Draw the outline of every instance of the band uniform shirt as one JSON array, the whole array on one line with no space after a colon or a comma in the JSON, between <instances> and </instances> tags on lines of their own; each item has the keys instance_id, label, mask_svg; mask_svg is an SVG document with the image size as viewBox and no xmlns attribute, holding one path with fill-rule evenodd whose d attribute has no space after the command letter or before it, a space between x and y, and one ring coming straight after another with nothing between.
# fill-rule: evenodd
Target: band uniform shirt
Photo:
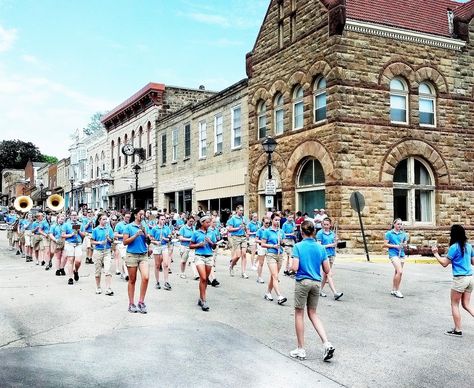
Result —
<instances>
[{"instance_id":1,"label":"band uniform shirt","mask_svg":"<svg viewBox=\"0 0 474 388\"><path fill-rule=\"evenodd\" d=\"M284 232L280 229L275 229L272 227L266 229L262 238L263 239L265 239L267 244L272 245L279 245L279 247L278 249L274 248L275 247L267 248L267 252L269 253L278 254L276 253L280 254L283 252L283 248L278 244L282 243L281 242L284 238Z\"/></svg>"},{"instance_id":2,"label":"band uniform shirt","mask_svg":"<svg viewBox=\"0 0 474 388\"><path fill-rule=\"evenodd\" d=\"M400 230L398 233L393 229L390 230L385 233L385 240L387 240L389 244L394 245L400 245L407 240L406 233ZM388 251L389 257L396 257L394 256L404 257L405 255L404 249L393 248L389 248Z\"/></svg>"},{"instance_id":3,"label":"band uniform shirt","mask_svg":"<svg viewBox=\"0 0 474 388\"><path fill-rule=\"evenodd\" d=\"M197 255L206 256L211 256L213 255L213 251L211 245L206 241L204 246L202 247L196 248L195 252ZM194 244L199 244L205 241L206 236L208 237L205 232L200 229L197 229L193 234L191 241Z\"/></svg>"},{"instance_id":4,"label":"band uniform shirt","mask_svg":"<svg viewBox=\"0 0 474 388\"><path fill-rule=\"evenodd\" d=\"M466 243L464 247L464 254L462 253L458 242L450 246L447 254L447 258L451 261L452 266L452 270L453 276L468 276L472 275L472 270L471 259L474 255L471 243Z\"/></svg>"},{"instance_id":5,"label":"band uniform shirt","mask_svg":"<svg viewBox=\"0 0 474 388\"><path fill-rule=\"evenodd\" d=\"M327 233L322 229L316 234L316 240L322 244L324 247L324 245L333 244L335 241L335 234L332 230ZM330 256L335 256L336 252L335 247L325 247L328 258Z\"/></svg>"},{"instance_id":6,"label":"band uniform shirt","mask_svg":"<svg viewBox=\"0 0 474 388\"><path fill-rule=\"evenodd\" d=\"M164 239L170 238L169 237L171 233L170 229L167 225L163 225L163 227L157 226L154 227L151 231L151 236L163 246L168 244L168 241Z\"/></svg>"},{"instance_id":7,"label":"band uniform shirt","mask_svg":"<svg viewBox=\"0 0 474 388\"><path fill-rule=\"evenodd\" d=\"M128 225L125 221L121 221L117 223L115 227L115 231L118 235L119 234L123 235L126 227ZM123 241L123 237L117 237L118 242L119 241Z\"/></svg>"},{"instance_id":8,"label":"band uniform shirt","mask_svg":"<svg viewBox=\"0 0 474 388\"><path fill-rule=\"evenodd\" d=\"M93 229L91 239L97 241L106 241L106 243L104 244L98 244L94 245L93 249L97 250L101 250L110 249L111 247L111 243L107 238L107 237L111 240L115 239L114 238L114 234L112 228L108 225L101 227L100 225Z\"/></svg>"},{"instance_id":9,"label":"band uniform shirt","mask_svg":"<svg viewBox=\"0 0 474 388\"><path fill-rule=\"evenodd\" d=\"M291 222L287 221L283 224L282 229L282 230L285 234L285 238L295 240L296 238L295 234L296 228L296 226L294 222Z\"/></svg>"},{"instance_id":10,"label":"band uniform shirt","mask_svg":"<svg viewBox=\"0 0 474 388\"><path fill-rule=\"evenodd\" d=\"M227 221L227 225L229 228L229 226L233 228L239 228L244 222L244 221L243 217L240 217L236 215L234 215ZM237 230L230 232L229 232L231 236L245 236L245 232L244 228Z\"/></svg>"},{"instance_id":11,"label":"band uniform shirt","mask_svg":"<svg viewBox=\"0 0 474 388\"><path fill-rule=\"evenodd\" d=\"M247 226L249 231L250 237L255 237L257 232L261 225L260 224L258 221L250 221Z\"/></svg>"},{"instance_id":12,"label":"band uniform shirt","mask_svg":"<svg viewBox=\"0 0 474 388\"><path fill-rule=\"evenodd\" d=\"M187 225L185 225L181 227L178 234L184 238L189 239L193 237L194 232L193 228L192 228ZM187 247L189 247L190 243L190 241L181 241L181 245Z\"/></svg>"},{"instance_id":13,"label":"band uniform shirt","mask_svg":"<svg viewBox=\"0 0 474 388\"><path fill-rule=\"evenodd\" d=\"M65 239L66 242L74 244L78 244L82 242L82 239L78 232L77 234L74 235ZM73 233L74 230L70 221L68 221L64 223L62 227L62 233L69 234Z\"/></svg>"},{"instance_id":14,"label":"band uniform shirt","mask_svg":"<svg viewBox=\"0 0 474 388\"><path fill-rule=\"evenodd\" d=\"M146 244L146 238L144 234L136 237L131 243L127 245L127 252L133 254L144 254L148 252L148 248ZM127 224L124 230L123 234L127 234L129 237L133 237L140 229L144 225L138 225L134 222Z\"/></svg>"},{"instance_id":15,"label":"band uniform shirt","mask_svg":"<svg viewBox=\"0 0 474 388\"><path fill-rule=\"evenodd\" d=\"M309 237L304 239L293 247L292 257L299 259L299 266L295 278L298 281L306 279L321 281L321 265L327 258L326 250L322 246L314 240L314 238Z\"/></svg>"}]
</instances>

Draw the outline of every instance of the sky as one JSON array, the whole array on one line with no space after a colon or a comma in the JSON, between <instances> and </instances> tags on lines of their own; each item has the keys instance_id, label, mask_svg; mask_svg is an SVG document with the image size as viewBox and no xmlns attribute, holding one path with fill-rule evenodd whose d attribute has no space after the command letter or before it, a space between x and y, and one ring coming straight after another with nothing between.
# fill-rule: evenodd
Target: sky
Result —
<instances>
[{"instance_id":1,"label":"sky","mask_svg":"<svg viewBox=\"0 0 474 388\"><path fill-rule=\"evenodd\" d=\"M201 85L210 90L221 90L245 77L245 54L252 49L270 0L4 0L0 0L0 140L18 139L35 143L42 153L60 158L67 157L72 135L76 128L85 128L94 112L108 112L139 90L149 82L163 83L167 85L197 88Z\"/></svg>"}]
</instances>

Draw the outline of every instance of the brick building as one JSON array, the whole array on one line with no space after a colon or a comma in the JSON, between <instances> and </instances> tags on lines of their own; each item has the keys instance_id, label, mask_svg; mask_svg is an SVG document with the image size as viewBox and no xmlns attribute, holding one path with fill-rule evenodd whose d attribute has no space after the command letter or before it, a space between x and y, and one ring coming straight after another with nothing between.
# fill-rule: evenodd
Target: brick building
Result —
<instances>
[{"instance_id":1,"label":"brick building","mask_svg":"<svg viewBox=\"0 0 474 388\"><path fill-rule=\"evenodd\" d=\"M108 193L110 199L109 207L120 209L133 207L134 203L138 206L147 208L153 205L156 188L156 120L179 109L188 104L197 102L214 94L215 93L201 89L191 89L168 86L156 83L150 83L104 116L101 120L107 131L107 143L105 159L110 161L110 183ZM126 144L131 144L136 148L144 148L144 159L140 160L139 155L127 156L122 153L122 147ZM135 202L135 176L132 167L136 165L140 167L137 196Z\"/></svg>"},{"instance_id":2,"label":"brick building","mask_svg":"<svg viewBox=\"0 0 474 388\"><path fill-rule=\"evenodd\" d=\"M200 102L188 105L174 113L157 121L158 147L157 179L158 187L155 203L161 208L182 211L196 210L199 206L204 210L232 209L236 206L244 203L248 157L248 141L247 80L245 79Z\"/></svg>"},{"instance_id":3,"label":"brick building","mask_svg":"<svg viewBox=\"0 0 474 388\"><path fill-rule=\"evenodd\" d=\"M360 0L272 0L252 51L247 56L249 115L249 206L263 211L261 189L266 167L266 158L260 143L265 134L273 136L279 142L273 157L281 207L306 211L324 207L339 224L341 237L349 240L348 247L361 247L357 214L350 209L349 198L352 192L360 191L367 199L363 217L372 250L380 250L384 232L395 217L402 217L414 243L426 243L432 239L446 240L450 224L457 222L472 227L474 212L474 127L474 0L464 4L447 0L408 1L396 0L365 1Z\"/></svg>"}]
</instances>

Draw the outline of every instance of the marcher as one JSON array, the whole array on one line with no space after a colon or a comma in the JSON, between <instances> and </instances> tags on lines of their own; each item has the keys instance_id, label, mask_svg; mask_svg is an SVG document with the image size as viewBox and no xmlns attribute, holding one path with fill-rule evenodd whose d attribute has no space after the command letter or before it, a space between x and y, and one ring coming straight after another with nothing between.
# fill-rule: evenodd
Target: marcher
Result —
<instances>
[{"instance_id":1,"label":"marcher","mask_svg":"<svg viewBox=\"0 0 474 388\"><path fill-rule=\"evenodd\" d=\"M247 226L248 234L248 247L250 248L251 260L251 266L252 270L257 271L256 250L257 246L256 241L256 233L261 226L259 222L257 213L253 213L250 221Z\"/></svg>"},{"instance_id":2,"label":"marcher","mask_svg":"<svg viewBox=\"0 0 474 388\"><path fill-rule=\"evenodd\" d=\"M211 216L204 216L200 218L197 228L192 237L190 244L190 249L195 249L195 263L200 277L199 288L199 293L200 297L198 301L198 304L203 311L208 311L209 307L206 296L206 292L208 280L213 264L213 249L215 245L211 240L207 234L208 229L211 223Z\"/></svg>"},{"instance_id":3,"label":"marcher","mask_svg":"<svg viewBox=\"0 0 474 388\"><path fill-rule=\"evenodd\" d=\"M454 325L453 329L444 333L456 337L462 337L462 332L461 315L459 305L460 303L465 310L474 317L474 309L470 305L470 299L474 286L472 265L474 265L474 252L471 244L467 242L467 238L464 227L456 224L451 226L450 239L450 245L446 258L440 256L436 245L432 247L432 252L440 264L446 268L450 263L452 267L453 281L451 287L451 308Z\"/></svg>"},{"instance_id":4,"label":"marcher","mask_svg":"<svg viewBox=\"0 0 474 388\"><path fill-rule=\"evenodd\" d=\"M391 296L392 295L398 298L402 298L404 297L400 290L400 285L402 277L405 255L405 249L407 245L407 237L405 233L402 229L402 220L398 218L393 221L392 229L386 232L385 237L384 247L388 248L388 254L395 271L392 284Z\"/></svg>"},{"instance_id":5,"label":"marcher","mask_svg":"<svg viewBox=\"0 0 474 388\"><path fill-rule=\"evenodd\" d=\"M146 237L148 232L142 221L144 215L144 211L140 209L135 209L131 216L130 222L123 231L123 242L127 249L126 263L129 275L128 288L129 304L128 311L132 313L138 313L147 314L147 307L144 302L148 285L149 278L148 249L146 242ZM141 278L140 294L137 307L134 302L135 286L137 275L137 270L140 270Z\"/></svg>"},{"instance_id":6,"label":"marcher","mask_svg":"<svg viewBox=\"0 0 474 388\"><path fill-rule=\"evenodd\" d=\"M64 269L66 262L66 254L64 249L65 241L62 237L62 228L65 220L65 216L61 213L57 218L56 222L50 229L51 249L53 253L53 257L56 263L56 276L65 276L66 274Z\"/></svg>"},{"instance_id":7,"label":"marcher","mask_svg":"<svg viewBox=\"0 0 474 388\"><path fill-rule=\"evenodd\" d=\"M234 276L234 267L241 258L241 268L242 270L241 277L248 280L248 276L246 273L246 265L247 235L245 221L243 215L243 206L239 205L236 209L236 214L231 217L227 222L227 229L230 234L229 239L232 251L232 256L229 267L230 276Z\"/></svg>"},{"instance_id":8,"label":"marcher","mask_svg":"<svg viewBox=\"0 0 474 388\"><path fill-rule=\"evenodd\" d=\"M263 266L267 252L266 248L262 247L263 238L265 234L265 231L269 228L271 224L271 220L267 217L263 217L262 221L262 225L259 229L256 234L257 252L257 258L258 262L257 267L257 278L256 282L260 284L265 283L262 277Z\"/></svg>"},{"instance_id":9,"label":"marcher","mask_svg":"<svg viewBox=\"0 0 474 388\"><path fill-rule=\"evenodd\" d=\"M328 296L324 292L324 287L327 281L333 294L335 300L339 300L343 296L343 292L337 292L334 282L333 275L334 273L333 268L335 260L336 252L337 241L337 237L333 231L331 230L332 222L330 218L325 218L322 223L322 229L317 232L316 236L316 240L325 248L331 270L328 274L324 273L323 274L322 282L320 290L320 296L324 297Z\"/></svg>"},{"instance_id":10,"label":"marcher","mask_svg":"<svg viewBox=\"0 0 474 388\"><path fill-rule=\"evenodd\" d=\"M156 282L155 289L161 289L160 280L160 269L162 268L164 280L163 289L170 291L172 288L169 282L169 277L170 257L168 253L168 242L170 241L171 229L165 224L166 220L165 215L159 215L158 224L151 230L150 234L151 242L153 249L153 256L155 265L154 270Z\"/></svg>"},{"instance_id":11,"label":"marcher","mask_svg":"<svg viewBox=\"0 0 474 388\"><path fill-rule=\"evenodd\" d=\"M114 233L111 227L107 224L108 220L107 215L99 213L97 217L96 226L92 231L91 238L91 244L93 248L93 254L92 258L95 266L96 294L102 294L101 283L102 268L105 274L105 282L106 288L105 295L110 296L115 295L111 288L112 273L111 270L112 263L111 246L114 239Z\"/></svg>"},{"instance_id":12,"label":"marcher","mask_svg":"<svg viewBox=\"0 0 474 388\"><path fill-rule=\"evenodd\" d=\"M303 240L295 245L293 253L292 271L296 273L295 278L295 328L298 347L289 353L292 358L306 359L306 351L304 347L304 309L307 308L307 313L310 320L321 340L324 347L323 360L327 361L333 357L335 350L331 343L328 340L325 329L317 313L317 308L319 297L321 282L321 276L320 271L322 267L324 273L329 274L330 268L325 249L314 240L315 228L314 223L310 221L304 221L301 225L301 231Z\"/></svg>"},{"instance_id":13,"label":"marcher","mask_svg":"<svg viewBox=\"0 0 474 388\"><path fill-rule=\"evenodd\" d=\"M292 253L293 247L296 242L296 225L294 219L294 214L289 211L285 222L281 224L282 231L284 232L284 238L282 242L284 252L286 255L286 267L283 274L290 276L290 270L292 266L291 262L292 260Z\"/></svg>"},{"instance_id":14,"label":"marcher","mask_svg":"<svg viewBox=\"0 0 474 388\"><path fill-rule=\"evenodd\" d=\"M70 221L64 223L61 236L65 241L65 249L67 260L67 273L69 277L68 282L69 286L74 284L73 277L77 283L79 280L79 269L81 265L82 253L82 246L81 248L82 239L80 235L81 224L77 220L77 211L71 211L70 216Z\"/></svg>"}]
</instances>

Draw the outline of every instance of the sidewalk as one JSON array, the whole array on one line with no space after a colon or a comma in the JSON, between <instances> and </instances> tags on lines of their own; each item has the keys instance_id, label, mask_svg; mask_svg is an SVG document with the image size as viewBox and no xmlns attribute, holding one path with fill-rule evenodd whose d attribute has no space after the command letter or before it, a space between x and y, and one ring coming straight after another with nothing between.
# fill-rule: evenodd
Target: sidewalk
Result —
<instances>
[{"instance_id":1,"label":"sidewalk","mask_svg":"<svg viewBox=\"0 0 474 388\"><path fill-rule=\"evenodd\" d=\"M429 257L418 255L411 255L405 257L405 263L418 264L438 264L437 260L433 257ZM346 253L342 254L337 254L337 261L341 261L349 263L352 262L367 262L367 258L365 254L351 254ZM389 263L388 255L377 254L373 254L369 252L370 263Z\"/></svg>"}]
</instances>

